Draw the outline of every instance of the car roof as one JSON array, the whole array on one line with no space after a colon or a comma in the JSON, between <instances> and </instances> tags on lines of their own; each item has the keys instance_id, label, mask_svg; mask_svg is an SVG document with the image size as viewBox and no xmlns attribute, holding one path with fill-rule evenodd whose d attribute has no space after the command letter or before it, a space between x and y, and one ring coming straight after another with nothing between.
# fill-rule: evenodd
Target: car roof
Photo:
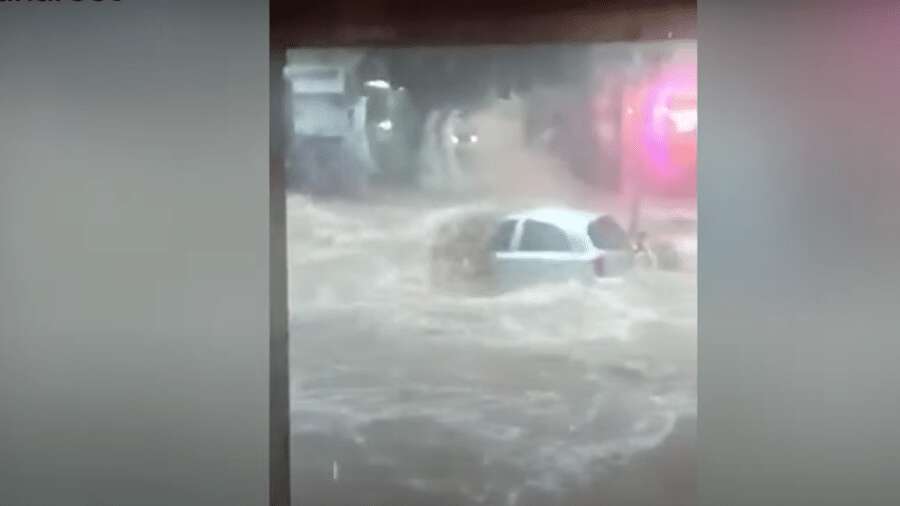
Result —
<instances>
[{"instance_id":1,"label":"car roof","mask_svg":"<svg viewBox=\"0 0 900 506\"><path fill-rule=\"evenodd\" d=\"M562 207L540 207L508 215L505 219L514 219L518 220L527 219L554 225L561 228L570 233L581 234L586 233L588 225L595 220L604 217L611 216L604 213L599 213Z\"/></svg>"}]
</instances>

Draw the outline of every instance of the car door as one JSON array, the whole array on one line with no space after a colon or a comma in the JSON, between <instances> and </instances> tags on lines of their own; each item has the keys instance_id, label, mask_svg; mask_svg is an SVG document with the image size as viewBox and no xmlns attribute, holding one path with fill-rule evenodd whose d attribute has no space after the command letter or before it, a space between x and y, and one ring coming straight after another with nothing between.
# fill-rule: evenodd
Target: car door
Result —
<instances>
[{"instance_id":1,"label":"car door","mask_svg":"<svg viewBox=\"0 0 900 506\"><path fill-rule=\"evenodd\" d=\"M507 225L507 231L513 230L510 238L509 247L504 250L495 250L495 273L501 285L507 288L539 283L564 281L568 279L583 277L585 265L584 253L578 251L568 235L563 229L552 224L529 219L516 220L515 226Z\"/></svg>"},{"instance_id":2,"label":"car door","mask_svg":"<svg viewBox=\"0 0 900 506\"><path fill-rule=\"evenodd\" d=\"M514 247L518 242L518 238L520 231L521 220L512 218L501 221L498 225L491 239L492 269L492 274L496 283L501 286L510 284L510 279L515 267L510 265L515 263Z\"/></svg>"}]
</instances>

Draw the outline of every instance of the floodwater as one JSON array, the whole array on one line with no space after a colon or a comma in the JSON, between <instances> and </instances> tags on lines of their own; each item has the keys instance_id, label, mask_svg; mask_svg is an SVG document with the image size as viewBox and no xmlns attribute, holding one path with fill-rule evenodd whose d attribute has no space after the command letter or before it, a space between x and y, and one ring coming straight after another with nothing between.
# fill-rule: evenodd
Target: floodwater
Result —
<instances>
[{"instance_id":1,"label":"floodwater","mask_svg":"<svg viewBox=\"0 0 900 506\"><path fill-rule=\"evenodd\" d=\"M464 208L462 203L400 198L363 203L320 202L296 194L288 199L289 278L291 313L290 359L293 493L298 504L383 505L688 505L696 502L697 310L696 273L646 271L588 286L569 284L539 286L493 296L442 292L429 284L428 255L436 226Z\"/></svg>"}]
</instances>

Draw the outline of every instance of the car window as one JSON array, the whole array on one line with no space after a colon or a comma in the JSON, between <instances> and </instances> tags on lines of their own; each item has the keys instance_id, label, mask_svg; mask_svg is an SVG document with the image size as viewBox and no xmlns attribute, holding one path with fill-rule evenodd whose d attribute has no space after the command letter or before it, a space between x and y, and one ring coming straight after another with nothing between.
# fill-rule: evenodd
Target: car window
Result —
<instances>
[{"instance_id":1,"label":"car window","mask_svg":"<svg viewBox=\"0 0 900 506\"><path fill-rule=\"evenodd\" d=\"M571 251L571 246L567 236L564 231L555 226L548 224L530 220L525 222L523 234L520 244L519 251L531 251L564 252Z\"/></svg>"},{"instance_id":2,"label":"car window","mask_svg":"<svg viewBox=\"0 0 900 506\"><path fill-rule=\"evenodd\" d=\"M625 250L629 248L629 242L627 234L624 229L620 226L610 217L601 217L591 223L588 228L588 234L595 247L604 250Z\"/></svg>"},{"instance_id":3,"label":"car window","mask_svg":"<svg viewBox=\"0 0 900 506\"><path fill-rule=\"evenodd\" d=\"M514 220L507 220L500 224L494 234L491 241L491 249L494 251L509 251L511 248L511 243L517 222Z\"/></svg>"}]
</instances>

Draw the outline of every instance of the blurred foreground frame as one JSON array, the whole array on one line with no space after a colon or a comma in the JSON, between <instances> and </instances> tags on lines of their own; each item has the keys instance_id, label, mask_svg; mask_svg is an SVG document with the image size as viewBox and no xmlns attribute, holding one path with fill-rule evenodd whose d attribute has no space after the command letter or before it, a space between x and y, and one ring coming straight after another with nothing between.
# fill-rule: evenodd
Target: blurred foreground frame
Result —
<instances>
[{"instance_id":1,"label":"blurred foreground frame","mask_svg":"<svg viewBox=\"0 0 900 506\"><path fill-rule=\"evenodd\" d=\"M287 278L285 139L288 118L284 113L286 88L281 74L288 48L427 46L593 42L629 42L697 38L697 0L558 0L553 2L537 0L494 0L443 2L430 2L426 0L340 0L329 1L270 0L270 310L271 324L270 347L270 505L291 506L289 382L288 351L289 318ZM315 498L303 497L293 504L315 504Z\"/></svg>"}]
</instances>

